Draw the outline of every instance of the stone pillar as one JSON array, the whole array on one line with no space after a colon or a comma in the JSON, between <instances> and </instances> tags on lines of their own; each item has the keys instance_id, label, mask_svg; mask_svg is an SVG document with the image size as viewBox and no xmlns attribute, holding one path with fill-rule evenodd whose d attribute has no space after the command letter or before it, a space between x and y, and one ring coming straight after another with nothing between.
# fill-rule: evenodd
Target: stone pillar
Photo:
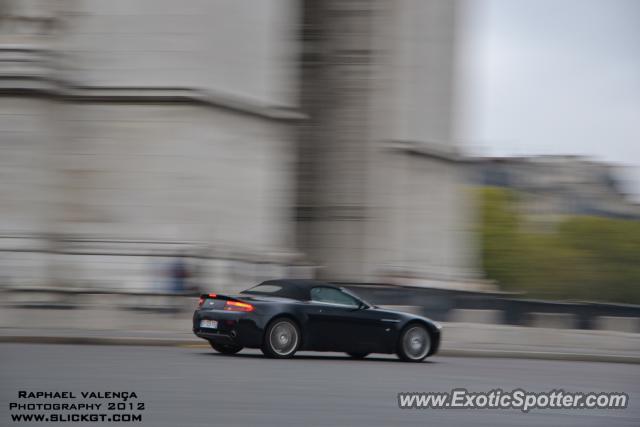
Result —
<instances>
[{"instance_id":1,"label":"stone pillar","mask_svg":"<svg viewBox=\"0 0 640 427\"><path fill-rule=\"evenodd\" d=\"M312 261L320 265L320 274L327 278L343 280L378 280L392 276L420 277L448 281L466 280L473 275L474 267L470 239L467 195L464 189L465 163L453 139L454 124L453 93L457 2L448 0L401 0L392 2L371 0L305 1L303 39L302 110L311 117L301 131L299 152L298 225L298 244Z\"/></svg>"}]
</instances>

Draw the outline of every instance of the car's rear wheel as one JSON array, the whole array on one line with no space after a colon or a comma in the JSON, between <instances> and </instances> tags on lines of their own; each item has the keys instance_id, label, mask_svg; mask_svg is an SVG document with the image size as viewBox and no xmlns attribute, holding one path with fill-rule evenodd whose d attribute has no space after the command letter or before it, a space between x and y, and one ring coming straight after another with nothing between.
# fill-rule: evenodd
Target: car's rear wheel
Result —
<instances>
[{"instance_id":1,"label":"car's rear wheel","mask_svg":"<svg viewBox=\"0 0 640 427\"><path fill-rule=\"evenodd\" d=\"M425 359L431 350L431 337L428 330L424 326L417 324L410 324L401 333L397 348L397 353L399 358L404 361L413 362L419 362Z\"/></svg>"},{"instance_id":2,"label":"car's rear wheel","mask_svg":"<svg viewBox=\"0 0 640 427\"><path fill-rule=\"evenodd\" d=\"M292 357L300 346L301 336L299 328L294 321L287 318L277 318L268 325L262 347L262 351L266 356L274 358L288 358Z\"/></svg>"},{"instance_id":3,"label":"car's rear wheel","mask_svg":"<svg viewBox=\"0 0 640 427\"><path fill-rule=\"evenodd\" d=\"M243 348L242 346L230 344L224 344L216 343L212 341L208 341L213 349L220 353L229 355L237 353Z\"/></svg>"},{"instance_id":4,"label":"car's rear wheel","mask_svg":"<svg viewBox=\"0 0 640 427\"><path fill-rule=\"evenodd\" d=\"M371 353L363 352L347 352L348 355L353 358L358 359L362 359L369 355Z\"/></svg>"}]
</instances>

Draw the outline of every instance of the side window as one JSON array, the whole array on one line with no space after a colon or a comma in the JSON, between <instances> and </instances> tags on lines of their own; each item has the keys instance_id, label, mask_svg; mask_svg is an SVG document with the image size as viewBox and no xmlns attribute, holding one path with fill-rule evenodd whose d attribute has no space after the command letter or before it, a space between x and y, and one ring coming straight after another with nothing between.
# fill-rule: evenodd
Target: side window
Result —
<instances>
[{"instance_id":1,"label":"side window","mask_svg":"<svg viewBox=\"0 0 640 427\"><path fill-rule=\"evenodd\" d=\"M349 295L346 294L337 289L324 287L316 287L312 288L310 293L312 301L328 303L337 304L354 307L359 307L359 302Z\"/></svg>"}]
</instances>

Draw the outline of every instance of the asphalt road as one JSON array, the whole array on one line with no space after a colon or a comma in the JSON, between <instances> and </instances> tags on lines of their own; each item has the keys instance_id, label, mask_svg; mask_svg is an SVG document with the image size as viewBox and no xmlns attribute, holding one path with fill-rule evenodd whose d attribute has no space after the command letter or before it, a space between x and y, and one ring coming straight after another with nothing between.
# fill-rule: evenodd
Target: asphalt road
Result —
<instances>
[{"instance_id":1,"label":"asphalt road","mask_svg":"<svg viewBox=\"0 0 640 427\"><path fill-rule=\"evenodd\" d=\"M270 360L253 351L244 351L236 356L223 356L203 348L90 346L22 344L0 344L0 426L48 425L41 423L15 423L10 420L9 402L17 401L18 391L70 391L78 394L82 391L134 391L146 405L142 423L96 424L91 425L143 425L162 427L241 425L280 426L463 426L632 426L640 426L640 370L637 365L513 359L434 357L421 364L400 363L390 356L355 361L337 354L304 353L292 360ZM447 391L461 387L476 391L488 391L494 388L542 391L559 388L574 391L623 391L630 394L629 408L621 410L534 410L527 414L514 410L488 410L452 409L400 410L397 406L397 392Z\"/></svg>"}]
</instances>

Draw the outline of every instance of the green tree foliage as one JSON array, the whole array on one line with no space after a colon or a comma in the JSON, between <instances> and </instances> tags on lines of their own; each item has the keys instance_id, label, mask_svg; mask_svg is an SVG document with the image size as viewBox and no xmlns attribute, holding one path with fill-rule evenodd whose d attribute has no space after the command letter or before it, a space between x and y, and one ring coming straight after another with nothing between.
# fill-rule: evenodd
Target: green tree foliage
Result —
<instances>
[{"instance_id":1,"label":"green tree foliage","mask_svg":"<svg viewBox=\"0 0 640 427\"><path fill-rule=\"evenodd\" d=\"M528 296L540 298L603 301L638 304L640 300L640 221L623 220L585 216L571 216L560 220L550 229L540 230L530 226L525 216L519 212L518 194L502 188L482 187L479 191L481 218L479 229L482 253L482 263L487 278L494 280L503 290L526 292Z\"/></svg>"}]
</instances>

